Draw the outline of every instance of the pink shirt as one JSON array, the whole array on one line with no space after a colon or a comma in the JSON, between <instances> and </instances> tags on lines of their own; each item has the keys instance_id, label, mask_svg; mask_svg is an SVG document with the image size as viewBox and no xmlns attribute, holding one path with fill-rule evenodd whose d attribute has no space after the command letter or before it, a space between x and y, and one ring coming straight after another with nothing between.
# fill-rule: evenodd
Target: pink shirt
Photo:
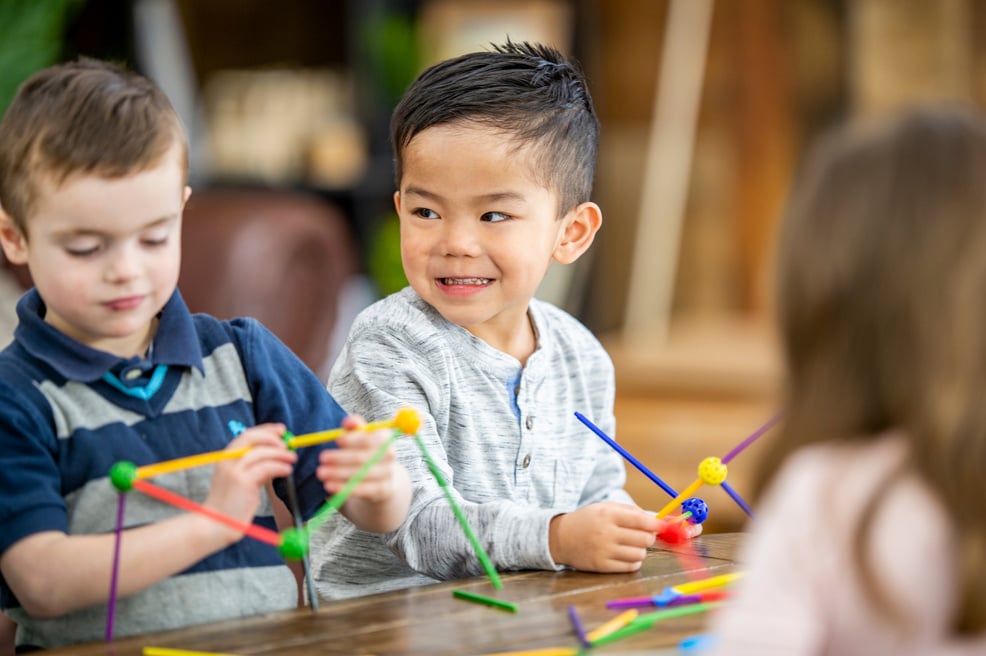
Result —
<instances>
[{"instance_id":1,"label":"pink shirt","mask_svg":"<svg viewBox=\"0 0 986 656\"><path fill-rule=\"evenodd\" d=\"M906 445L899 437L889 436L869 444L813 446L794 455L784 467L764 499L739 557L748 575L737 583L735 598L712 621L711 631L717 636L716 656L749 654L754 656L825 654L841 656L891 654L902 656L986 654L986 634L974 640L958 640L947 634L947 622L954 604L953 539L940 505L923 482L913 475L893 476L905 456ZM904 627L896 627L873 607L865 593L852 559L851 531L866 510L866 501L888 479L886 495L866 520L874 523L868 556L876 563L875 574L908 619Z\"/></svg>"}]
</instances>

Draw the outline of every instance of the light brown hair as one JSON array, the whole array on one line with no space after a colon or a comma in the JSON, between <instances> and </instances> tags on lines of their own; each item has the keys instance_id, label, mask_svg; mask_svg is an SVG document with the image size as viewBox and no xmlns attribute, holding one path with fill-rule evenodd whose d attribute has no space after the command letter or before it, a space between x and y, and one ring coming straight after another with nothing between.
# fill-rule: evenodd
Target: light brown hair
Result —
<instances>
[{"instance_id":1,"label":"light brown hair","mask_svg":"<svg viewBox=\"0 0 986 656\"><path fill-rule=\"evenodd\" d=\"M924 106L876 126L843 130L820 143L812 152L792 196L781 237L777 275L779 324L787 375L783 428L764 453L759 479L762 491L787 454L808 444L838 440L847 442L877 439L882 432L896 428L909 440L909 468L925 481L938 497L957 535L956 578L959 594L953 625L958 634L972 634L986 629L986 505L983 501L983 471L986 466L986 132L986 119L971 109L955 106ZM891 616L896 613L862 556L869 531L866 512L855 537L856 558L871 597ZM874 509L883 492L859 503Z\"/></svg>"},{"instance_id":2,"label":"light brown hair","mask_svg":"<svg viewBox=\"0 0 986 656\"><path fill-rule=\"evenodd\" d=\"M116 178L146 170L156 165L176 142L182 147L182 168L187 175L187 143L179 118L165 94L149 80L116 64L85 58L43 69L23 83L0 123L0 204L25 236L27 218L32 212L45 183L57 187L71 176L79 174Z\"/></svg>"}]
</instances>

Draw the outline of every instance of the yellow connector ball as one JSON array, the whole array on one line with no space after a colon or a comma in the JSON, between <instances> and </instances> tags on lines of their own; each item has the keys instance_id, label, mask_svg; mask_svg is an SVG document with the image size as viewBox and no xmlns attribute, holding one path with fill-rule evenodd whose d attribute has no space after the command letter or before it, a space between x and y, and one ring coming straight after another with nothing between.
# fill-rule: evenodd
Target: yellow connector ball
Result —
<instances>
[{"instance_id":1,"label":"yellow connector ball","mask_svg":"<svg viewBox=\"0 0 986 656\"><path fill-rule=\"evenodd\" d=\"M709 485L719 485L726 479L728 472L728 467L717 457L708 457L701 462L698 468L698 475L704 484Z\"/></svg>"},{"instance_id":2,"label":"yellow connector ball","mask_svg":"<svg viewBox=\"0 0 986 656\"><path fill-rule=\"evenodd\" d=\"M408 407L404 407L399 410L395 416L393 425L405 435L414 435L418 432L421 422L419 414L415 409Z\"/></svg>"}]
</instances>

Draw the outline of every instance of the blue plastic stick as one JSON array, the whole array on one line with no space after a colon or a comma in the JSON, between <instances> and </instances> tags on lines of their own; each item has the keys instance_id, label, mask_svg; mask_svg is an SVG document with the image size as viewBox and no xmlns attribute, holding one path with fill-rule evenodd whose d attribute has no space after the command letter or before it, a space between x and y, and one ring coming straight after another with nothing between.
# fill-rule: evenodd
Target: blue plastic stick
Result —
<instances>
[{"instance_id":1,"label":"blue plastic stick","mask_svg":"<svg viewBox=\"0 0 986 656\"><path fill-rule=\"evenodd\" d=\"M577 410L574 414L577 418L600 438L625 458L629 462L652 481L664 490L667 494L673 498L677 497L678 493L672 488L664 482L614 440L605 433Z\"/></svg>"}]
</instances>

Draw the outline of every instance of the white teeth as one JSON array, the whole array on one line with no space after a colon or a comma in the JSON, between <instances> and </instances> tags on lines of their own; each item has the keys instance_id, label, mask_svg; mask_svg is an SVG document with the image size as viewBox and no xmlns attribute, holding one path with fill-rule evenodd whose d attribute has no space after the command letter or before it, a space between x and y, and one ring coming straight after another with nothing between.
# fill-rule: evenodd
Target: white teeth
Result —
<instances>
[{"instance_id":1,"label":"white teeth","mask_svg":"<svg viewBox=\"0 0 986 656\"><path fill-rule=\"evenodd\" d=\"M491 279L481 278L442 278L443 284L450 285L483 285L488 283Z\"/></svg>"}]
</instances>

